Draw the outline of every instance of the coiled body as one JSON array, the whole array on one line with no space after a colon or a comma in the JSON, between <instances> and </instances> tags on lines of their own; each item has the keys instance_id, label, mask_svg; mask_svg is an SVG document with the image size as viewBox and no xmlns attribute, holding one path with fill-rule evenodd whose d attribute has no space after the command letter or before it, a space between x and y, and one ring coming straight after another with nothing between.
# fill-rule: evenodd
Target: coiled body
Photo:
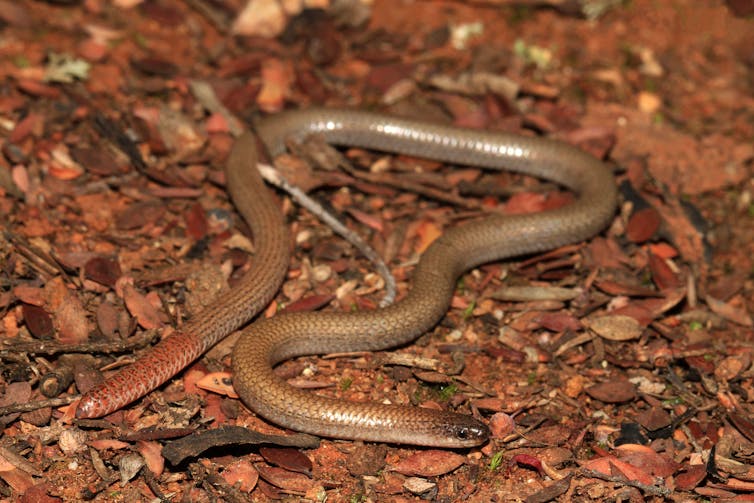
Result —
<instances>
[{"instance_id":1,"label":"coiled body","mask_svg":"<svg viewBox=\"0 0 754 503\"><path fill-rule=\"evenodd\" d=\"M272 154L281 153L285 138L301 138L312 133L321 134L329 143L381 150L494 169L507 169L551 180L573 189L579 196L575 203L559 209L531 215L496 216L450 229L424 252L413 274L411 289L406 297L392 306L367 312L322 312L281 315L252 324L239 339L233 354L234 386L245 403L254 411L276 423L300 431L331 437L463 448L483 442L489 434L486 426L472 417L451 412L368 403L354 403L320 397L291 387L274 375L273 366L284 359L307 354L384 349L409 342L435 325L448 309L458 275L480 264L518 255L546 250L591 237L607 225L615 211L616 193L612 175L603 163L568 145L554 141L448 127L363 112L343 110L312 110L276 115L259 123L256 129Z\"/></svg>"},{"instance_id":2,"label":"coiled body","mask_svg":"<svg viewBox=\"0 0 754 503\"><path fill-rule=\"evenodd\" d=\"M448 309L456 281L463 272L484 263L528 253L539 252L586 239L601 231L615 214L616 192L613 176L603 163L571 146L551 140L457 128L358 111L331 109L313 109L279 114L259 122L255 129L273 156L283 152L285 139L300 139L312 133L320 134L330 143L405 154L459 164L514 171L550 180L569 188L579 195L574 203L558 209L535 214L506 216L496 215L450 229L424 252L413 274L411 291L395 305L373 311L350 313L323 312L282 315L258 322L246 329L233 352L234 385L243 401L255 412L280 425L300 431L331 437L451 447L466 447L484 442L489 434L486 425L470 416L444 411L366 403L354 403L320 397L291 387L274 375L273 366L284 359L302 355L348 351L377 350L408 343L435 325ZM269 199L250 192L259 188L258 174L250 174L256 161L253 138L247 135L239 139L228 163L228 185L238 209L253 229L257 251L253 269L244 281L240 294L232 292L221 300L223 307L201 313L183 332L195 334L190 339L192 360L218 339L216 332L229 332L261 308L259 304L275 292L288 264L288 238L279 213ZM122 392L110 390L106 382L94 401L84 397L77 413L80 417L92 417L110 412ZM171 346L170 339L165 340L167 354L183 349L184 340ZM200 329L214 333L209 344ZM136 398L131 394L116 409ZM139 379L138 372L132 372L127 379ZM153 373L149 366L139 372Z\"/></svg>"}]
</instances>

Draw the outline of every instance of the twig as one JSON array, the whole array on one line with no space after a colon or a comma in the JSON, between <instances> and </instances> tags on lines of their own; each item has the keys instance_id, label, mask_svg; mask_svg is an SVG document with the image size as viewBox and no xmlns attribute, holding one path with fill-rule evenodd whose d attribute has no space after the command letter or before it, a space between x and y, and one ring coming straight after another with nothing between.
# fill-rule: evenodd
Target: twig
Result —
<instances>
[{"instance_id":1,"label":"twig","mask_svg":"<svg viewBox=\"0 0 754 503\"><path fill-rule=\"evenodd\" d=\"M40 248L33 245L22 237L5 230L4 235L6 240L13 245L14 249L27 260L30 266L35 269L46 279L59 275L67 281L75 281L69 277L57 261L48 253Z\"/></svg>"},{"instance_id":2,"label":"twig","mask_svg":"<svg viewBox=\"0 0 754 503\"><path fill-rule=\"evenodd\" d=\"M65 396L67 397L62 397L19 404L14 404L2 407L0 407L0 417L10 414L30 412L47 407L58 407L67 405L81 397L79 396Z\"/></svg>"},{"instance_id":3,"label":"twig","mask_svg":"<svg viewBox=\"0 0 754 503\"><path fill-rule=\"evenodd\" d=\"M297 203L311 212L335 232L340 235L358 249L360 253L373 263L378 273L384 279L386 293L380 303L381 308L390 305L394 301L396 293L396 282L389 269L382 259L360 236L349 229L334 216L326 211L323 207L298 188L289 183L270 165L259 163L258 167L265 181L287 192Z\"/></svg>"},{"instance_id":4,"label":"twig","mask_svg":"<svg viewBox=\"0 0 754 503\"><path fill-rule=\"evenodd\" d=\"M624 476L616 475L607 475L594 470L582 469L579 472L582 476L595 478L636 488L648 494L659 496L668 496L671 492L670 488L644 484L634 480L627 480Z\"/></svg>"},{"instance_id":5,"label":"twig","mask_svg":"<svg viewBox=\"0 0 754 503\"><path fill-rule=\"evenodd\" d=\"M202 0L187 0L186 3L193 9L208 20L220 33L227 33L229 30L230 21L228 16L218 9L215 9L211 2L206 2Z\"/></svg>"},{"instance_id":6,"label":"twig","mask_svg":"<svg viewBox=\"0 0 754 503\"><path fill-rule=\"evenodd\" d=\"M50 340L46 341L17 342L10 340L4 341L5 346L0 345L0 355L7 353L19 353L42 354L51 355L59 353L101 353L105 354L129 352L146 346L153 342L153 341L158 334L155 330L151 330L126 340L118 341L96 342L77 344L69 344Z\"/></svg>"},{"instance_id":7,"label":"twig","mask_svg":"<svg viewBox=\"0 0 754 503\"><path fill-rule=\"evenodd\" d=\"M419 194L428 198L463 208L469 210L478 210L482 209L482 205L477 201L464 198L442 190L433 188L392 175L388 173L369 173L344 167L347 172L355 178L377 184L385 185L405 191Z\"/></svg>"}]
</instances>

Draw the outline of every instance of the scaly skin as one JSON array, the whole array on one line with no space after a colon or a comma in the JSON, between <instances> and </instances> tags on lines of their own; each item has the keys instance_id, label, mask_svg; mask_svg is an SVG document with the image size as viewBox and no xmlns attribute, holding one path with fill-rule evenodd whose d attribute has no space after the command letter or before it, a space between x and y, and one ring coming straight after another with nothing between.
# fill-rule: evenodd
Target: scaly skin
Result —
<instances>
[{"instance_id":1,"label":"scaly skin","mask_svg":"<svg viewBox=\"0 0 754 503\"><path fill-rule=\"evenodd\" d=\"M257 413L282 426L309 433L331 437L449 447L466 447L480 444L489 437L487 425L469 416L445 411L366 403L353 403L320 397L291 387L274 375L272 368L278 362L299 355L347 351L378 350L410 342L436 324L448 309L456 279L465 271L482 264L522 254L540 252L592 237L607 225L615 212L617 193L611 172L602 162L567 144L545 139L463 129L357 111L330 109L314 109L278 114L258 123L255 129L273 156L282 152L285 138L300 139L315 132L331 143L392 152L493 169L506 169L547 179L566 186L578 194L578 199L568 206L536 214L506 216L498 215L450 229L423 254L413 276L413 286L407 297L389 307L368 312L344 313L319 312L282 315L255 323L246 329L233 351L234 386L245 403ZM185 360L192 361L224 333L247 321L250 303L257 312L274 294L287 266L287 237L267 198L243 197L250 192L235 188L246 180L255 156L253 138L239 138L228 166L229 189L240 212L252 226L259 252L255 265L268 264L270 269L276 269L274 287L249 273L249 281L244 281L242 292L226 295L223 308L209 309L203 319L187 326L184 331L203 342L176 343L175 350L183 350L183 346L197 347ZM133 400L136 394L115 398L124 391L111 392L105 383L94 403L110 406L87 408L80 417L100 416ZM141 371L149 376L149 390L163 382L152 378L158 372L150 367L130 373L128 379L138 379ZM213 338L206 337L203 328L215 333ZM263 302L254 304L251 299L268 299ZM275 254L286 257L283 264ZM256 292L256 288L264 289L263 296ZM173 345L164 354L173 353Z\"/></svg>"}]
</instances>

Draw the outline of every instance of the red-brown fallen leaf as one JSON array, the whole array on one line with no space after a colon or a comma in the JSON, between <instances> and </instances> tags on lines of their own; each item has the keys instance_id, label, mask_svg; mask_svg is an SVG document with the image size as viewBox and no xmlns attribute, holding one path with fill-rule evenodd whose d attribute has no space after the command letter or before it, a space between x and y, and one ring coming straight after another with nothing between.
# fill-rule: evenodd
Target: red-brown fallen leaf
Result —
<instances>
[{"instance_id":1,"label":"red-brown fallen leaf","mask_svg":"<svg viewBox=\"0 0 754 503\"><path fill-rule=\"evenodd\" d=\"M617 454L619 459L632 465L638 466L647 471L653 476L665 478L670 476L677 470L677 463L667 459L649 447L636 444L624 444L616 447Z\"/></svg>"},{"instance_id":2,"label":"red-brown fallen leaf","mask_svg":"<svg viewBox=\"0 0 754 503\"><path fill-rule=\"evenodd\" d=\"M415 66L412 64L400 62L394 63L371 65L369 69L369 73L365 77L365 81L367 85L381 93L385 92L395 84L400 81L411 76L414 72Z\"/></svg>"},{"instance_id":3,"label":"red-brown fallen leaf","mask_svg":"<svg viewBox=\"0 0 754 503\"><path fill-rule=\"evenodd\" d=\"M137 441L137 449L144 459L147 467L154 475L158 477L162 475L164 468L165 458L161 455L162 445L155 441Z\"/></svg>"},{"instance_id":4,"label":"red-brown fallen leaf","mask_svg":"<svg viewBox=\"0 0 754 503\"><path fill-rule=\"evenodd\" d=\"M674 247L669 244L665 242L660 242L658 243L649 243L648 248L649 252L658 257L662 259L667 259L674 258L678 256L678 251Z\"/></svg>"},{"instance_id":5,"label":"red-brown fallen leaf","mask_svg":"<svg viewBox=\"0 0 754 503\"><path fill-rule=\"evenodd\" d=\"M0 407L9 405L26 403L30 400L32 391L31 386L28 381L19 381L11 383L6 386L3 394L0 398Z\"/></svg>"},{"instance_id":6,"label":"red-brown fallen leaf","mask_svg":"<svg viewBox=\"0 0 754 503\"><path fill-rule=\"evenodd\" d=\"M427 450L411 455L394 465L391 470L407 476L415 476L430 477L442 475L450 472L456 469L465 462L465 457L455 453L441 450Z\"/></svg>"},{"instance_id":7,"label":"red-brown fallen leaf","mask_svg":"<svg viewBox=\"0 0 754 503\"><path fill-rule=\"evenodd\" d=\"M506 214L519 214L539 212L544 211L547 200L547 195L538 193L526 192L515 193L503 206Z\"/></svg>"},{"instance_id":8,"label":"red-brown fallen leaf","mask_svg":"<svg viewBox=\"0 0 754 503\"><path fill-rule=\"evenodd\" d=\"M640 302L633 301L615 310L611 313L615 316L627 316L636 320L641 326L646 326L653 322L655 318L655 314Z\"/></svg>"},{"instance_id":9,"label":"red-brown fallen leaf","mask_svg":"<svg viewBox=\"0 0 754 503\"><path fill-rule=\"evenodd\" d=\"M93 38L89 38L81 41L77 46L77 53L83 58L91 62L98 62L104 59L107 55L109 51L109 45Z\"/></svg>"},{"instance_id":10,"label":"red-brown fallen leaf","mask_svg":"<svg viewBox=\"0 0 754 503\"><path fill-rule=\"evenodd\" d=\"M681 256L688 263L698 264L702 269L702 274L706 268L706 261L704 258L704 245L702 232L695 227L691 222L686 211L678 199L674 198L665 199L665 204L657 209L661 214L666 228L671 229L673 234L673 242Z\"/></svg>"},{"instance_id":11,"label":"red-brown fallen leaf","mask_svg":"<svg viewBox=\"0 0 754 503\"><path fill-rule=\"evenodd\" d=\"M636 398L636 392L635 387L631 382L621 379L605 382L590 387L585 390L587 394L596 399L606 403L621 403L630 401Z\"/></svg>"},{"instance_id":12,"label":"red-brown fallen leaf","mask_svg":"<svg viewBox=\"0 0 754 503\"><path fill-rule=\"evenodd\" d=\"M726 357L715 366L714 373L716 379L718 383L728 382L736 378L744 371L750 368L751 364L751 355L746 353Z\"/></svg>"},{"instance_id":13,"label":"red-brown fallen leaf","mask_svg":"<svg viewBox=\"0 0 754 503\"><path fill-rule=\"evenodd\" d=\"M265 497L271 500L281 500L287 496L284 491L278 488L273 485L266 482L262 479L259 479L257 483L258 491Z\"/></svg>"},{"instance_id":14,"label":"red-brown fallen leaf","mask_svg":"<svg viewBox=\"0 0 754 503\"><path fill-rule=\"evenodd\" d=\"M483 398L479 399L472 400L472 405L477 409L496 412L500 412L505 409L505 401L500 398Z\"/></svg>"},{"instance_id":15,"label":"red-brown fallen leaf","mask_svg":"<svg viewBox=\"0 0 754 503\"><path fill-rule=\"evenodd\" d=\"M294 448L261 447L259 453L268 463L290 471L301 473L311 477L313 468L312 461L298 449Z\"/></svg>"},{"instance_id":16,"label":"red-brown fallen leaf","mask_svg":"<svg viewBox=\"0 0 754 503\"><path fill-rule=\"evenodd\" d=\"M675 481L676 489L680 491L690 491L697 487L706 476L707 472L705 465L692 465L675 475Z\"/></svg>"},{"instance_id":17,"label":"red-brown fallen leaf","mask_svg":"<svg viewBox=\"0 0 754 503\"><path fill-rule=\"evenodd\" d=\"M226 413L228 409L226 406L228 403L223 397L217 394L209 394L204 398L203 417L213 418L213 422L211 423L211 427L218 427L224 425L228 422L228 417Z\"/></svg>"},{"instance_id":18,"label":"red-brown fallen leaf","mask_svg":"<svg viewBox=\"0 0 754 503\"><path fill-rule=\"evenodd\" d=\"M442 235L440 228L431 221L423 220L418 226L416 230L419 240L416 246L416 253L421 254L428 248L430 244Z\"/></svg>"},{"instance_id":19,"label":"red-brown fallen leaf","mask_svg":"<svg viewBox=\"0 0 754 503\"><path fill-rule=\"evenodd\" d=\"M122 290L122 295L125 303L128 310L142 328L149 330L159 328L163 325L159 313L146 297L137 291L129 279L122 276L115 286Z\"/></svg>"},{"instance_id":20,"label":"red-brown fallen leaf","mask_svg":"<svg viewBox=\"0 0 754 503\"><path fill-rule=\"evenodd\" d=\"M232 374L229 372L214 372L205 375L204 377L196 381L195 386L201 389L215 393L228 396L232 398L239 398L233 387L232 382Z\"/></svg>"},{"instance_id":21,"label":"red-brown fallen leaf","mask_svg":"<svg viewBox=\"0 0 754 503\"><path fill-rule=\"evenodd\" d=\"M735 501L736 493L716 487L706 486L702 486L700 487L696 487L694 491L695 493L700 495L711 499L715 501L725 501L726 503Z\"/></svg>"},{"instance_id":22,"label":"red-brown fallen leaf","mask_svg":"<svg viewBox=\"0 0 754 503\"><path fill-rule=\"evenodd\" d=\"M25 324L33 336L39 339L51 339L54 335L54 327L53 322L50 316L43 308L29 304L22 304L22 311Z\"/></svg>"},{"instance_id":23,"label":"red-brown fallen leaf","mask_svg":"<svg viewBox=\"0 0 754 503\"><path fill-rule=\"evenodd\" d=\"M45 304L45 294L44 289L37 287L33 287L26 285L18 285L13 288L13 295L24 303L40 307Z\"/></svg>"},{"instance_id":24,"label":"red-brown fallen leaf","mask_svg":"<svg viewBox=\"0 0 754 503\"><path fill-rule=\"evenodd\" d=\"M479 105L472 100L462 96L451 94L441 94L437 95L443 99L443 104L450 112L453 116L453 122L455 126L477 129L482 129L488 127L490 118L487 112L483 106Z\"/></svg>"},{"instance_id":25,"label":"red-brown fallen leaf","mask_svg":"<svg viewBox=\"0 0 754 503\"><path fill-rule=\"evenodd\" d=\"M384 223L382 219L374 215L363 212L354 208L348 208L347 210L350 215L358 221L363 224L378 232L382 233L384 229Z\"/></svg>"},{"instance_id":26,"label":"red-brown fallen leaf","mask_svg":"<svg viewBox=\"0 0 754 503\"><path fill-rule=\"evenodd\" d=\"M595 282L595 286L604 292L613 295L621 295L637 297L654 297L662 294L653 289L642 286L622 283L610 280L599 280Z\"/></svg>"},{"instance_id":27,"label":"red-brown fallen leaf","mask_svg":"<svg viewBox=\"0 0 754 503\"><path fill-rule=\"evenodd\" d=\"M531 455L527 454L516 454L511 460L511 464L517 464L536 471L540 474L544 473L541 460Z\"/></svg>"},{"instance_id":28,"label":"red-brown fallen leaf","mask_svg":"<svg viewBox=\"0 0 754 503\"><path fill-rule=\"evenodd\" d=\"M43 134L45 119L44 115L36 113L31 113L23 119L19 121L9 135L7 141L11 143L18 144L22 142L31 135L40 136Z\"/></svg>"},{"instance_id":29,"label":"red-brown fallen leaf","mask_svg":"<svg viewBox=\"0 0 754 503\"><path fill-rule=\"evenodd\" d=\"M393 495L403 493L403 484L406 478L401 475L390 472L383 472L381 479L383 479L374 486L375 492L382 495Z\"/></svg>"},{"instance_id":30,"label":"red-brown fallen leaf","mask_svg":"<svg viewBox=\"0 0 754 503\"><path fill-rule=\"evenodd\" d=\"M583 392L586 379L581 375L573 375L566 380L563 387L563 391L568 397L576 399Z\"/></svg>"},{"instance_id":31,"label":"red-brown fallen leaf","mask_svg":"<svg viewBox=\"0 0 754 503\"><path fill-rule=\"evenodd\" d=\"M586 248L594 261L595 267L599 267L603 269L618 268L622 268L624 263L630 263L630 259L626 255L616 244L616 240L603 238L598 236L590 241Z\"/></svg>"},{"instance_id":32,"label":"red-brown fallen leaf","mask_svg":"<svg viewBox=\"0 0 754 503\"><path fill-rule=\"evenodd\" d=\"M613 476L617 474L621 475L628 480L635 481L649 486L653 485L654 481L652 477L645 471L640 468L620 460L612 455L608 455L588 461L581 467L587 470L591 470L609 476Z\"/></svg>"},{"instance_id":33,"label":"red-brown fallen leaf","mask_svg":"<svg viewBox=\"0 0 754 503\"><path fill-rule=\"evenodd\" d=\"M183 372L183 389L186 394L200 394L201 392L196 383L203 379L207 373L206 368L200 363L191 366L190 368Z\"/></svg>"},{"instance_id":34,"label":"red-brown fallen leaf","mask_svg":"<svg viewBox=\"0 0 754 503\"><path fill-rule=\"evenodd\" d=\"M543 426L531 431L527 434L527 439L532 442L554 446L559 445L563 445L570 437L573 433L571 429L563 424L554 424L547 426Z\"/></svg>"},{"instance_id":35,"label":"red-brown fallen leaf","mask_svg":"<svg viewBox=\"0 0 754 503\"><path fill-rule=\"evenodd\" d=\"M754 419L742 413L732 411L728 413L728 418L738 431L750 441L754 441Z\"/></svg>"},{"instance_id":36,"label":"red-brown fallen leaf","mask_svg":"<svg viewBox=\"0 0 754 503\"><path fill-rule=\"evenodd\" d=\"M192 239L199 240L206 236L208 231L208 224L204 208L197 202L190 207L184 216L186 224L187 233Z\"/></svg>"},{"instance_id":37,"label":"red-brown fallen leaf","mask_svg":"<svg viewBox=\"0 0 754 503\"><path fill-rule=\"evenodd\" d=\"M31 186L30 182L29 173L25 166L21 165L15 165L11 170L11 178L16 187L23 193L26 194L29 192ZM5 214L8 214L8 211L4 211Z\"/></svg>"},{"instance_id":38,"label":"red-brown fallen leaf","mask_svg":"<svg viewBox=\"0 0 754 503\"><path fill-rule=\"evenodd\" d=\"M130 230L139 229L147 225L155 222L164 215L167 210L166 205L159 201L149 200L136 203L130 206L116 217L116 227L120 230Z\"/></svg>"},{"instance_id":39,"label":"red-brown fallen leaf","mask_svg":"<svg viewBox=\"0 0 754 503\"><path fill-rule=\"evenodd\" d=\"M49 482L45 482L39 483L31 487L22 495L18 501L20 503L61 503L64 501L60 498L47 495L50 488Z\"/></svg>"},{"instance_id":40,"label":"red-brown fallen leaf","mask_svg":"<svg viewBox=\"0 0 754 503\"><path fill-rule=\"evenodd\" d=\"M30 79L18 79L17 84L18 88L24 92L36 96L53 99L59 99L61 91L56 87L44 84L38 81Z\"/></svg>"},{"instance_id":41,"label":"red-brown fallen leaf","mask_svg":"<svg viewBox=\"0 0 754 503\"><path fill-rule=\"evenodd\" d=\"M4 457L0 453L0 478L18 494L24 494L28 489L34 485L34 481L31 474L16 467Z\"/></svg>"},{"instance_id":42,"label":"red-brown fallen leaf","mask_svg":"<svg viewBox=\"0 0 754 503\"><path fill-rule=\"evenodd\" d=\"M228 133L230 129L229 127L227 118L222 114L218 113L214 113L207 118L205 122L205 129L208 134L224 133Z\"/></svg>"},{"instance_id":43,"label":"red-brown fallen leaf","mask_svg":"<svg viewBox=\"0 0 754 503\"><path fill-rule=\"evenodd\" d=\"M234 485L239 482L241 491L250 492L256 487L259 477L259 473L250 462L244 459L240 459L229 464L222 472L222 476L229 485Z\"/></svg>"},{"instance_id":44,"label":"red-brown fallen leaf","mask_svg":"<svg viewBox=\"0 0 754 503\"><path fill-rule=\"evenodd\" d=\"M562 332L568 330L577 331L581 329L582 325L578 318L564 312L554 312L552 313L543 313L539 315L538 319L542 327L555 332Z\"/></svg>"},{"instance_id":45,"label":"red-brown fallen leaf","mask_svg":"<svg viewBox=\"0 0 754 503\"><path fill-rule=\"evenodd\" d=\"M282 489L292 491L305 492L311 488L315 483L305 475L298 473L289 471L281 468L268 466L262 463L254 465L259 473L260 477L269 483Z\"/></svg>"},{"instance_id":46,"label":"red-brown fallen leaf","mask_svg":"<svg viewBox=\"0 0 754 503\"><path fill-rule=\"evenodd\" d=\"M87 340L91 327L87 313L77 295L66 286L59 276L47 282L44 288L46 297L46 309L51 315L57 331L57 337L59 341L74 344L80 343Z\"/></svg>"},{"instance_id":47,"label":"red-brown fallen leaf","mask_svg":"<svg viewBox=\"0 0 754 503\"><path fill-rule=\"evenodd\" d=\"M655 284L660 290L664 290L672 288L674 289L681 286L681 281L677 274L672 270L665 260L649 252L648 259L648 264L652 274L652 278Z\"/></svg>"},{"instance_id":48,"label":"red-brown fallen leaf","mask_svg":"<svg viewBox=\"0 0 754 503\"><path fill-rule=\"evenodd\" d=\"M511 434L515 429L515 421L510 415L500 412L499 412L490 417L489 426L491 433L491 437L501 439Z\"/></svg>"},{"instance_id":49,"label":"red-brown fallen leaf","mask_svg":"<svg viewBox=\"0 0 754 503\"><path fill-rule=\"evenodd\" d=\"M739 307L733 305L732 301L736 301L736 296L727 303L716 299L708 295L705 300L710 309L716 314L730 321L742 326L750 327L754 326L751 315L746 310L744 302L739 303Z\"/></svg>"},{"instance_id":50,"label":"red-brown fallen leaf","mask_svg":"<svg viewBox=\"0 0 754 503\"><path fill-rule=\"evenodd\" d=\"M463 181L464 182L472 182L478 179L481 175L481 171L478 169L455 169L444 176L447 182L452 186L456 186Z\"/></svg>"},{"instance_id":51,"label":"red-brown fallen leaf","mask_svg":"<svg viewBox=\"0 0 754 503\"><path fill-rule=\"evenodd\" d=\"M658 406L654 406L639 413L636 417L636 422L649 431L653 432L670 425L672 420L668 412Z\"/></svg>"},{"instance_id":52,"label":"red-brown fallen leaf","mask_svg":"<svg viewBox=\"0 0 754 503\"><path fill-rule=\"evenodd\" d=\"M85 173L84 168L75 161L70 155L67 149L63 147L56 147L50 152L51 156L47 166L48 173L52 176L58 179L67 181L76 179Z\"/></svg>"},{"instance_id":53,"label":"red-brown fallen leaf","mask_svg":"<svg viewBox=\"0 0 754 503\"><path fill-rule=\"evenodd\" d=\"M0 18L8 25L23 28L29 28L35 23L32 11L26 5L7 0L2 0L0 3Z\"/></svg>"},{"instance_id":54,"label":"red-brown fallen leaf","mask_svg":"<svg viewBox=\"0 0 754 503\"><path fill-rule=\"evenodd\" d=\"M290 95L292 85L295 79L293 70L290 65L277 58L269 58L262 61L261 74L262 87L256 99L257 104L261 110L270 113L280 111L283 107L285 98Z\"/></svg>"},{"instance_id":55,"label":"red-brown fallen leaf","mask_svg":"<svg viewBox=\"0 0 754 503\"><path fill-rule=\"evenodd\" d=\"M335 297L333 294L325 294L317 295L315 294L296 301L286 306L281 312L307 312L316 310L330 303Z\"/></svg>"},{"instance_id":56,"label":"red-brown fallen leaf","mask_svg":"<svg viewBox=\"0 0 754 503\"><path fill-rule=\"evenodd\" d=\"M731 477L727 481L722 487L735 491L746 491L750 493L754 492L754 482ZM754 501L754 494L749 494L749 499L745 500L739 499L735 501ZM751 473L746 473L741 475L743 479L743 477L747 475L751 475Z\"/></svg>"},{"instance_id":57,"label":"red-brown fallen leaf","mask_svg":"<svg viewBox=\"0 0 754 503\"><path fill-rule=\"evenodd\" d=\"M706 289L708 295L722 301L726 301L730 299L736 294L740 292L744 287L747 278L743 275L732 273L715 278L712 278Z\"/></svg>"},{"instance_id":58,"label":"red-brown fallen leaf","mask_svg":"<svg viewBox=\"0 0 754 503\"><path fill-rule=\"evenodd\" d=\"M119 263L115 260L102 257L95 257L86 262L84 269L85 277L99 283L113 288L117 280L122 273Z\"/></svg>"},{"instance_id":59,"label":"red-brown fallen leaf","mask_svg":"<svg viewBox=\"0 0 754 503\"><path fill-rule=\"evenodd\" d=\"M97 325L101 333L107 338L113 338L120 326L122 310L118 310L111 302L103 302L97 307L95 315Z\"/></svg>"},{"instance_id":60,"label":"red-brown fallen leaf","mask_svg":"<svg viewBox=\"0 0 754 503\"><path fill-rule=\"evenodd\" d=\"M131 446L130 444L119 440L113 439L108 439L95 439L87 442L88 445L99 451L100 450L111 449L116 450L125 449Z\"/></svg>"},{"instance_id":61,"label":"red-brown fallen leaf","mask_svg":"<svg viewBox=\"0 0 754 503\"><path fill-rule=\"evenodd\" d=\"M659 316L676 305L685 298L686 293L685 288L663 291L664 296L660 298L652 298L635 300L623 307L616 309L611 313L614 315L624 315L635 319L643 326L647 326Z\"/></svg>"},{"instance_id":62,"label":"red-brown fallen leaf","mask_svg":"<svg viewBox=\"0 0 754 503\"><path fill-rule=\"evenodd\" d=\"M634 212L629 219L626 228L626 235L628 239L635 243L642 243L652 238L659 228L661 223L661 219L659 213L653 207L646 207Z\"/></svg>"}]
</instances>

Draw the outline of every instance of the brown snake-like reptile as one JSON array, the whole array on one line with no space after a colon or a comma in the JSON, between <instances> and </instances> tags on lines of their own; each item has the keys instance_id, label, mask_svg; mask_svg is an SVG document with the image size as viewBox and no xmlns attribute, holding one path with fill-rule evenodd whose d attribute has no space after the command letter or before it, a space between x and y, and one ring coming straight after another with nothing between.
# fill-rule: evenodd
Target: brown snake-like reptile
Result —
<instances>
[{"instance_id":1,"label":"brown snake-like reptile","mask_svg":"<svg viewBox=\"0 0 754 503\"><path fill-rule=\"evenodd\" d=\"M256 124L256 131L273 157L283 152L285 139L301 139L316 132L335 145L360 147L494 169L506 169L554 181L575 191L579 197L566 207L534 214L505 216L495 215L449 229L424 252L413 274L413 286L404 299L388 307L367 312L322 312L285 314L258 321L245 330L233 352L234 387L250 409L283 427L329 437L450 447L476 446L489 438L486 424L468 415L413 407L349 402L317 396L291 387L273 373L274 364L294 356L349 351L379 350L407 343L433 327L447 311L458 276L472 267L518 255L543 251L589 238L604 228L614 215L617 195L613 177L607 165L574 147L553 140L457 128L359 111L328 109L315 109L278 114ZM282 217L255 169L256 155L254 138L248 133L236 142L227 165L228 188L235 204L252 229L257 250L252 267L240 285L150 351L144 358L85 395L78 406L77 417L96 417L107 414L148 393L194 360L215 342L248 321L272 299L288 267L288 235Z\"/></svg>"}]
</instances>

